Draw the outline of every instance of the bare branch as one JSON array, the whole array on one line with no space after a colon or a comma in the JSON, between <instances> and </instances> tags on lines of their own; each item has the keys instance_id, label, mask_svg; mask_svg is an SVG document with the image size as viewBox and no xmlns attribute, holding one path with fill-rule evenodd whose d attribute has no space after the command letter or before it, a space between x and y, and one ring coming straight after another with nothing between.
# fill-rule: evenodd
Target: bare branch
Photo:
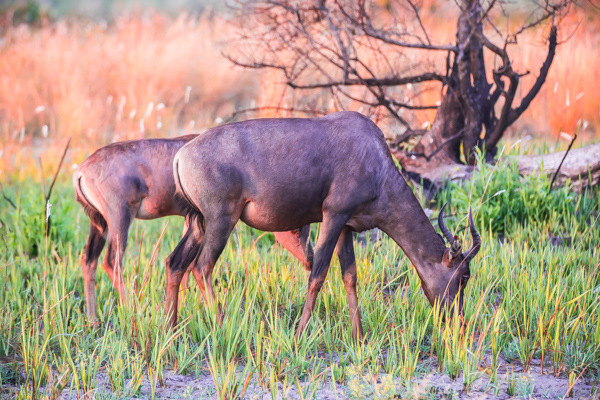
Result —
<instances>
[{"instance_id":1,"label":"bare branch","mask_svg":"<svg viewBox=\"0 0 600 400\"><path fill-rule=\"evenodd\" d=\"M440 107L436 105L417 106L400 102L394 100L390 100L390 104L394 105L394 106L411 110L426 110L437 109Z\"/></svg>"},{"instance_id":2,"label":"bare branch","mask_svg":"<svg viewBox=\"0 0 600 400\"><path fill-rule=\"evenodd\" d=\"M562 166L574 143L577 138L577 133L575 133L566 151L564 156L561 161L557 169L554 174L549 187L549 191L551 191L556 178L559 173Z\"/></svg>"},{"instance_id":3,"label":"bare branch","mask_svg":"<svg viewBox=\"0 0 600 400\"><path fill-rule=\"evenodd\" d=\"M420 43L414 43L402 41L394 39L386 34L387 31L376 29L373 25L370 17L366 10L364 1L359 1L359 19L357 19L350 14L341 4L339 0L335 1L341 11L351 23L361 28L365 35L379 40L385 43L401 47L425 50L448 51L457 52L458 50L454 45L432 45L424 28L423 28L428 42L427 44L420 41ZM388 32L393 33L389 28Z\"/></svg>"},{"instance_id":4,"label":"bare branch","mask_svg":"<svg viewBox=\"0 0 600 400\"><path fill-rule=\"evenodd\" d=\"M529 23L522 26L516 31L509 36L515 44L519 35L527 30L537 26L549 19L555 15L554 9L548 10L541 16L535 20ZM562 6L557 6L560 7Z\"/></svg>"},{"instance_id":5,"label":"bare branch","mask_svg":"<svg viewBox=\"0 0 600 400\"><path fill-rule=\"evenodd\" d=\"M45 198L46 202L50 199L52 192L54 186L59 173L65 158L70 145L71 139L72 138L69 138L66 144L62 155L50 186Z\"/></svg>"},{"instance_id":6,"label":"bare branch","mask_svg":"<svg viewBox=\"0 0 600 400\"><path fill-rule=\"evenodd\" d=\"M340 34L338 27L333 23L329 9L325 6L325 2L322 2L320 8L321 11L326 14L327 18L328 24L334 35L336 39L339 48L341 52L341 58L344 63L344 69L343 76L345 80L348 76L348 71L350 67L350 63L348 51L347 47L345 46Z\"/></svg>"},{"instance_id":7,"label":"bare branch","mask_svg":"<svg viewBox=\"0 0 600 400\"><path fill-rule=\"evenodd\" d=\"M509 78L509 87L507 91L503 92L504 98L504 102L500 116L496 122L492 131L486 139L486 149L493 149L500 139L506 128L510 125L509 121L512 104L515 96L519 80L517 74L512 74Z\"/></svg>"},{"instance_id":8,"label":"bare branch","mask_svg":"<svg viewBox=\"0 0 600 400\"><path fill-rule=\"evenodd\" d=\"M459 52L458 51L457 47L452 45L436 45L430 44L412 43L399 41L391 38L386 35L381 31L377 30L371 26L372 27L366 27L364 31L366 35L380 40L385 43L401 47L408 48L424 50L441 51L450 51L455 53Z\"/></svg>"},{"instance_id":9,"label":"bare branch","mask_svg":"<svg viewBox=\"0 0 600 400\"><path fill-rule=\"evenodd\" d=\"M409 130L403 134L390 143L390 146L394 147L409 140L410 139L417 136L422 136L428 131L424 130Z\"/></svg>"},{"instance_id":10,"label":"bare branch","mask_svg":"<svg viewBox=\"0 0 600 400\"><path fill-rule=\"evenodd\" d=\"M540 72L534 84L528 93L523 98L519 106L511 112L509 124L511 124L527 109L531 102L539 92L545 82L556 51L557 39L557 30L556 26L552 26L551 29L549 39L548 53L546 59L541 67Z\"/></svg>"},{"instance_id":11,"label":"bare branch","mask_svg":"<svg viewBox=\"0 0 600 400\"><path fill-rule=\"evenodd\" d=\"M281 70L284 74L288 75L285 67L281 65L269 63L261 62L244 62L240 61L229 54L225 52L221 52L222 56L224 57L235 65L245 68L255 69L268 68Z\"/></svg>"},{"instance_id":12,"label":"bare branch","mask_svg":"<svg viewBox=\"0 0 600 400\"><path fill-rule=\"evenodd\" d=\"M419 24L424 35L425 35L427 42L428 45L431 45L431 41L422 21L420 17L420 14L418 9L412 0L407 0L407 2L413 10Z\"/></svg>"},{"instance_id":13,"label":"bare branch","mask_svg":"<svg viewBox=\"0 0 600 400\"><path fill-rule=\"evenodd\" d=\"M506 50L499 47L493 43L481 32L476 28L474 22L470 19L469 21L472 26L472 32L482 44L490 50L501 58L504 64L503 67L510 65L510 60L506 51Z\"/></svg>"},{"instance_id":14,"label":"bare branch","mask_svg":"<svg viewBox=\"0 0 600 400\"><path fill-rule=\"evenodd\" d=\"M50 225L51 221L47 209L50 198L57 178L65 158L71 142L71 138L69 138L64 149L62 156L60 160L47 194L45 194L45 202L44 206L46 209L46 227L45 234L47 238L50 231ZM40 161L41 163L41 158Z\"/></svg>"},{"instance_id":15,"label":"bare branch","mask_svg":"<svg viewBox=\"0 0 600 400\"><path fill-rule=\"evenodd\" d=\"M405 77L392 77L376 79L377 78L355 79L350 79L343 81L334 81L322 83L302 85L291 82L287 84L295 89L307 89L326 88L334 86L354 86L365 85L374 86L372 85L381 86L399 86L411 83L419 83L429 81L435 81L444 82L445 77L437 73L431 72L418 75Z\"/></svg>"}]
</instances>

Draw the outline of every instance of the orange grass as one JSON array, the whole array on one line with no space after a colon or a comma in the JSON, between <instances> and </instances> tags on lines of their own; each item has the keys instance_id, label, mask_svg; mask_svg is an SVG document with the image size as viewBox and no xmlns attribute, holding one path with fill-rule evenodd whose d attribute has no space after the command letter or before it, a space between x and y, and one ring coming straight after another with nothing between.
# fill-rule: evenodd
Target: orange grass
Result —
<instances>
[{"instance_id":1,"label":"orange grass","mask_svg":"<svg viewBox=\"0 0 600 400\"><path fill-rule=\"evenodd\" d=\"M298 95L284 89L281 78L277 73L261 74L234 68L221 54L223 45L233 33L233 28L221 18L214 16L190 17L184 14L175 19L156 14L118 19L108 26L82 21L58 21L36 29L23 26L7 29L0 45L0 141L2 157L0 168L8 172L32 154L19 154L26 148L61 147L68 137L73 138L73 147L82 151L76 161L93 149L114 141L144 137L173 136L199 130L217 124L237 109L260 105L278 104L291 107ZM573 132L579 120L587 121L587 129L595 132L600 124L600 53L597 48L600 41L600 24L596 15L578 10L561 27L561 37L568 40L559 47L546 84L514 129L555 137L559 131ZM511 52L520 71L531 70L531 75L523 80L522 88L529 88L545 56L544 31L535 31L522 38L518 46L513 46ZM432 17L429 22L435 25L434 35L439 42L453 42L455 18L441 19ZM439 90L423 93L420 102L431 104L438 100ZM432 120L434 111L418 115L417 121Z\"/></svg>"},{"instance_id":2,"label":"orange grass","mask_svg":"<svg viewBox=\"0 0 600 400\"><path fill-rule=\"evenodd\" d=\"M575 21L571 20L563 25L562 34L564 40L569 39L558 47L555 60L550 71L547 82L542 91L523 118L522 124L538 125L543 131L550 130L552 135L558 134L559 129L570 133L574 132L579 121L588 126L596 137L600 136L600 53L599 49L600 41L600 24L597 17L591 21L581 14L582 22L578 29ZM536 52L532 51L523 55L522 61L524 65L537 56Z\"/></svg>"},{"instance_id":3,"label":"orange grass","mask_svg":"<svg viewBox=\"0 0 600 400\"><path fill-rule=\"evenodd\" d=\"M17 161L14 157L16 149L51 143L62 144L71 136L75 148L91 149L114 141L145 137L174 136L214 124L216 118L229 114L256 92L252 75L233 68L221 55L221 42L231 29L222 19L206 15L200 18L182 16L173 20L155 13L149 16L118 19L108 27L88 22L59 22L37 29L21 26L6 31L0 49L0 136L5 171Z\"/></svg>"}]
</instances>

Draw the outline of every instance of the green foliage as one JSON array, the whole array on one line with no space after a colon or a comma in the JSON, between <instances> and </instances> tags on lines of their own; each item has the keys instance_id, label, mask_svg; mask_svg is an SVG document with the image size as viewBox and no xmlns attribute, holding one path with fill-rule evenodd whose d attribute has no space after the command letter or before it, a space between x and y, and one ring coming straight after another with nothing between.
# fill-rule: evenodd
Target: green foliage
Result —
<instances>
[{"instance_id":1,"label":"green foliage","mask_svg":"<svg viewBox=\"0 0 600 400\"><path fill-rule=\"evenodd\" d=\"M4 238L7 252L24 253L31 259L43 254L45 243L46 219L49 213L50 228L49 233L49 243L67 245L73 242L79 230L78 222L83 216L79 215L80 207L75 201L72 187L65 185L55 188L50 203L49 210L45 200L45 196L39 185L31 182L22 182L13 190L6 190L8 196L15 198L16 209L3 200L1 218L2 224L0 228ZM76 224L72 222L74 216Z\"/></svg>"},{"instance_id":2,"label":"green foliage","mask_svg":"<svg viewBox=\"0 0 600 400\"><path fill-rule=\"evenodd\" d=\"M544 174L532 174L521 177L515 160L502 158L495 165L485 164L483 155L478 153L478 168L470 180L463 184L451 182L441 195L442 204L447 201L451 203L453 211L459 215L466 215L470 204L476 213L478 225L490 229L495 233L507 233L516 225L521 225L525 223L535 223L542 224L551 221L555 224L567 223L578 207L577 200L577 195L570 190L569 186L550 188L551 177Z\"/></svg>"},{"instance_id":3,"label":"green foliage","mask_svg":"<svg viewBox=\"0 0 600 400\"><path fill-rule=\"evenodd\" d=\"M370 399L387 400L396 398L399 391L396 383L395 383L391 375L385 375L380 378L369 373L365 374L362 373L353 368L349 368L349 378L348 382L349 396L352 399Z\"/></svg>"},{"instance_id":4,"label":"green foliage","mask_svg":"<svg viewBox=\"0 0 600 400\"><path fill-rule=\"evenodd\" d=\"M10 13L12 16L12 21L14 25L23 24L35 24L39 22L44 14L42 7L38 1L32 0L21 1L17 0L2 1L0 8L0 14L5 14Z\"/></svg>"},{"instance_id":5,"label":"green foliage","mask_svg":"<svg viewBox=\"0 0 600 400\"><path fill-rule=\"evenodd\" d=\"M236 227L213 273L217 297L226 317L221 328L215 320L215 309L202 302L195 283L183 295L178 330L166 330L164 313L165 259L179 241L183 221L179 218L134 222L123 268L131 302L123 307L109 279L99 268L96 289L100 324L91 326L87 323L80 259L90 223L74 200L69 182L58 182L52 200L52 228L47 242L44 237L45 213L42 190L34 184L23 182L3 189L16 203L16 210L1 199L0 302L0 398L42 398L68 387L72 399L91 392L98 398L120 398L140 395L144 383L155 393L165 381L166 371L205 377L213 382L205 393L188 387L185 398L208 396L236 397L245 392L247 398L282 397L314 398L325 384L334 387L339 397L386 398L405 396L417 398L457 398L457 391L440 392L422 385L415 380L434 371L457 380L463 391L477 390L480 380L489 380L490 395L504 389L525 397L533 391L534 383L498 370L506 360L520 371L545 359L547 371L574 381L600 375L600 274L595 272L600 254L599 193L574 194L564 189L540 192L549 183L546 177L519 178L511 162L482 167L465 185L454 184L441 194L441 200L451 200L454 219L449 218L449 227L463 226L470 198L484 242L480 253L471 264L472 277L465 293L465 320L442 321L422 295L419 278L398 246L385 236L375 241L371 232L355 243L359 288L359 299L367 343L356 343L352 338L345 292L335 256L306 333L298 342L293 335L305 300L307 274L291 255L265 235L242 224ZM558 246L549 239L552 234L571 239ZM156 245L164 226L167 230L162 241ZM499 241L493 232L502 232L505 240ZM459 231L468 243L468 230ZM105 380L94 379L100 371ZM158 253L152 262L155 244Z\"/></svg>"}]
</instances>

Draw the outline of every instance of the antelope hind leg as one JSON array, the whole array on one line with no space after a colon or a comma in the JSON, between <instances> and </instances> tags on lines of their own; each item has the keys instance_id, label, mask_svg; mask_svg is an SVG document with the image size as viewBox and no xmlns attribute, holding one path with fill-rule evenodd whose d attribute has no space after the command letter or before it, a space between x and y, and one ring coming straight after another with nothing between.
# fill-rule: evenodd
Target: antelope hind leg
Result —
<instances>
[{"instance_id":1,"label":"antelope hind leg","mask_svg":"<svg viewBox=\"0 0 600 400\"><path fill-rule=\"evenodd\" d=\"M354 340L363 340L364 336L356 288L357 276L357 272L352 233L349 229L345 228L341 234L336 247L336 252L338 256L340 263L342 278L346 290L352 328L352 333Z\"/></svg>"},{"instance_id":2,"label":"antelope hind leg","mask_svg":"<svg viewBox=\"0 0 600 400\"><path fill-rule=\"evenodd\" d=\"M189 266L185 272L181 281L179 290L180 294L178 296L178 309L182 308L187 291L189 287L189 276L191 268ZM183 229L182 234L182 239L184 238L187 231L189 227L190 222L188 217L186 217L185 220Z\"/></svg>"},{"instance_id":3,"label":"antelope hind leg","mask_svg":"<svg viewBox=\"0 0 600 400\"><path fill-rule=\"evenodd\" d=\"M104 247L106 241L104 237L94 224L90 224L90 232L87 244L81 258L84 281L84 289L86 300L87 315L89 322L94 322L97 320L96 307L95 284L98 259Z\"/></svg>"},{"instance_id":4,"label":"antelope hind leg","mask_svg":"<svg viewBox=\"0 0 600 400\"><path fill-rule=\"evenodd\" d=\"M234 227L237 219L222 216L212 220L206 220L206 228L200 252L193 267L192 271L202 294L207 304L211 305L216 301L212 281L212 271L227 242L228 238ZM219 305L216 303L217 311L217 320L220 326L223 320L223 314Z\"/></svg>"},{"instance_id":5,"label":"antelope hind leg","mask_svg":"<svg viewBox=\"0 0 600 400\"><path fill-rule=\"evenodd\" d=\"M127 304L128 300L128 296L123 277L123 260L128 238L128 231L132 221L132 213L128 209L123 211L108 222L108 247L103 266L108 275L119 294L123 304Z\"/></svg>"},{"instance_id":6,"label":"antelope hind leg","mask_svg":"<svg viewBox=\"0 0 600 400\"><path fill-rule=\"evenodd\" d=\"M180 242L166 260L167 283L166 288L166 313L169 317L169 323L170 327L174 327L177 323L178 313L178 301L180 286L183 278L188 276L190 267L197 256L203 240L203 232L199 220L195 219L189 226Z\"/></svg>"}]
</instances>

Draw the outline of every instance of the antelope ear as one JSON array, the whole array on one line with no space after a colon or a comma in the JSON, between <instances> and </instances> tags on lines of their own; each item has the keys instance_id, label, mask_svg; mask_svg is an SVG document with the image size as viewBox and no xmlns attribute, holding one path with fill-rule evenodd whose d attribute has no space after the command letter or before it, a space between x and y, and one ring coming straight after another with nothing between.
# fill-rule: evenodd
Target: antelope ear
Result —
<instances>
[{"instance_id":1,"label":"antelope ear","mask_svg":"<svg viewBox=\"0 0 600 400\"><path fill-rule=\"evenodd\" d=\"M462 247L460 240L457 235L454 235L453 239L451 243L449 253L449 257L451 261L455 261L460 253L461 253Z\"/></svg>"},{"instance_id":2,"label":"antelope ear","mask_svg":"<svg viewBox=\"0 0 600 400\"><path fill-rule=\"evenodd\" d=\"M450 255L452 250L447 248L446 248L445 252L444 252L442 260L442 264L446 266L448 268L452 269L454 264L453 260Z\"/></svg>"}]
</instances>

